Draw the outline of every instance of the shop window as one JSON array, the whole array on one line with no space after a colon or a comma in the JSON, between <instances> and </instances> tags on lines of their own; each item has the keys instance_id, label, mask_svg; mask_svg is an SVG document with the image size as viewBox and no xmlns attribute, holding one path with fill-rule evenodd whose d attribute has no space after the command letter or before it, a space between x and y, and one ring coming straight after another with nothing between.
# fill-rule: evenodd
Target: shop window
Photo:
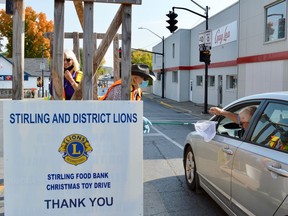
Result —
<instances>
[{"instance_id":1,"label":"shop window","mask_svg":"<svg viewBox=\"0 0 288 216\"><path fill-rule=\"evenodd\" d=\"M215 86L215 76L208 76L208 86L213 87Z\"/></svg>"},{"instance_id":2,"label":"shop window","mask_svg":"<svg viewBox=\"0 0 288 216\"><path fill-rule=\"evenodd\" d=\"M178 71L173 71L172 74L172 82L174 83L178 83Z\"/></svg>"},{"instance_id":3,"label":"shop window","mask_svg":"<svg viewBox=\"0 0 288 216\"><path fill-rule=\"evenodd\" d=\"M203 86L203 76L196 76L196 83L197 81L196 85L199 86Z\"/></svg>"},{"instance_id":4,"label":"shop window","mask_svg":"<svg viewBox=\"0 0 288 216\"><path fill-rule=\"evenodd\" d=\"M266 12L265 35L265 42L269 42L285 38L286 32L286 1L279 1L276 3L265 7Z\"/></svg>"},{"instance_id":5,"label":"shop window","mask_svg":"<svg viewBox=\"0 0 288 216\"><path fill-rule=\"evenodd\" d=\"M227 75L226 80L227 80L226 87L228 89L236 89L237 87L237 76L235 75Z\"/></svg>"}]
</instances>

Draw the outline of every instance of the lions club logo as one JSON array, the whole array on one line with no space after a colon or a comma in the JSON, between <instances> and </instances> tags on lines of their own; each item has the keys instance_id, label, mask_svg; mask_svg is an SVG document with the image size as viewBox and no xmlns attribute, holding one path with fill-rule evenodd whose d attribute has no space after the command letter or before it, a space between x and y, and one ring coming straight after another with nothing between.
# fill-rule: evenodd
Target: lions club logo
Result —
<instances>
[{"instance_id":1,"label":"lions club logo","mask_svg":"<svg viewBox=\"0 0 288 216\"><path fill-rule=\"evenodd\" d=\"M66 136L63 140L59 149L57 150L62 154L63 154L64 161L70 164L72 164L76 166L83 163L88 160L89 155L87 154L93 151L93 150L88 140L85 136L78 134L73 134Z\"/></svg>"}]
</instances>

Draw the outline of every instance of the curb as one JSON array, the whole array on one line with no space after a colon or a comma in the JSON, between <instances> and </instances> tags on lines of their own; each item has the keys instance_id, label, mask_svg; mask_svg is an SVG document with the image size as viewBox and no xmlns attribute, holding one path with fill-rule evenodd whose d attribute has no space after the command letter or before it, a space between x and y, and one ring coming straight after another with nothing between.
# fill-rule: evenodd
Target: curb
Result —
<instances>
[{"instance_id":1,"label":"curb","mask_svg":"<svg viewBox=\"0 0 288 216\"><path fill-rule=\"evenodd\" d=\"M201 105L196 104L190 101L184 102L179 102L168 99L162 98L156 95L154 95L150 93L144 93L142 97L156 102L171 109L185 113L193 114L194 115L201 119L209 120L209 119L213 116L209 114L205 114L201 111L203 111L203 106Z\"/></svg>"}]
</instances>

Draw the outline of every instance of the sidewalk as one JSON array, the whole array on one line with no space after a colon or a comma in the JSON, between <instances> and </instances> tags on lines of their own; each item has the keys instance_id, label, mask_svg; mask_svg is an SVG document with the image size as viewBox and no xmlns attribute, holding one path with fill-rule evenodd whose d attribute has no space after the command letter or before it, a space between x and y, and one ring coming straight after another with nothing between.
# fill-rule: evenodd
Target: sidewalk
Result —
<instances>
[{"instance_id":1,"label":"sidewalk","mask_svg":"<svg viewBox=\"0 0 288 216\"><path fill-rule=\"evenodd\" d=\"M172 108L170 109L178 110L178 111L192 114L200 118L200 119L207 120L211 118L212 116L213 115L207 114L203 114L204 110L204 104L196 104L190 101L182 102L178 102L170 99L164 98L160 98L162 97L152 94L154 93L143 92L143 100L145 100L146 99L155 101L163 105ZM208 111L210 107L209 104L207 109Z\"/></svg>"}]
</instances>

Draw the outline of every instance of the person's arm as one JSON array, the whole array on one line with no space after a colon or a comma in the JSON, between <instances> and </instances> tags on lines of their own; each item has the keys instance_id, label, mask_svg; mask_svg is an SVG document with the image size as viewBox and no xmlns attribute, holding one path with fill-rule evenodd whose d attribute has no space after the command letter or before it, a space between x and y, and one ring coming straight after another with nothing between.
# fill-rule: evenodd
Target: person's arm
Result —
<instances>
[{"instance_id":1,"label":"person's arm","mask_svg":"<svg viewBox=\"0 0 288 216\"><path fill-rule=\"evenodd\" d=\"M220 115L225 117L228 118L236 123L239 123L238 118L238 114L233 113L222 109L217 107L212 107L209 109L209 113L215 115Z\"/></svg>"},{"instance_id":2,"label":"person's arm","mask_svg":"<svg viewBox=\"0 0 288 216\"><path fill-rule=\"evenodd\" d=\"M65 78L69 81L74 90L76 90L77 86L78 88L78 83L74 80L69 70L66 70L64 74Z\"/></svg>"}]
</instances>

